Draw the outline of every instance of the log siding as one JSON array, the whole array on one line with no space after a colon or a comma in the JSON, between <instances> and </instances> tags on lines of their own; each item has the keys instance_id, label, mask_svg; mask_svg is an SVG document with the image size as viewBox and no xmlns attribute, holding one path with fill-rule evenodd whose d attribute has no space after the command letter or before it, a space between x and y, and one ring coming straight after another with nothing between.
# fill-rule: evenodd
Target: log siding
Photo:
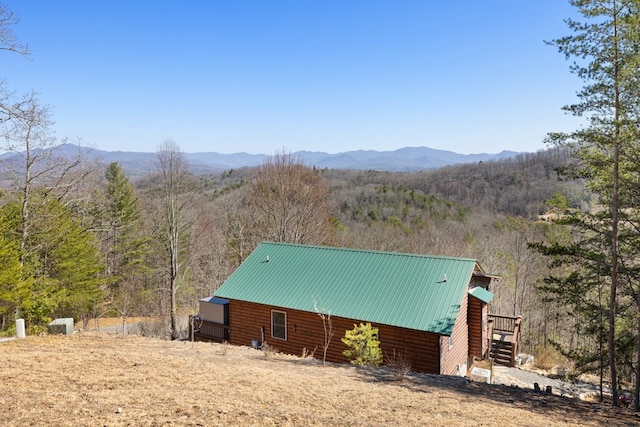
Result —
<instances>
[{"instance_id":1,"label":"log siding","mask_svg":"<svg viewBox=\"0 0 640 427\"><path fill-rule=\"evenodd\" d=\"M322 319L315 313L270 306L238 300L230 300L230 344L251 346L252 340L261 340L264 330L264 340L272 347L283 353L301 355L304 348L308 352L314 352L314 358L323 359L324 330ZM385 325L371 324L379 329L380 346L385 357L392 355L394 350L409 360L413 371L436 374L458 374L458 365L465 364L467 359L468 337L466 319L467 310L465 297L454 329L453 338L453 346L449 349L448 338L433 333ZM366 321L331 316L334 333L327 352L327 362L347 363L350 361L341 353L348 348L341 340L347 330L353 329L354 324L367 323ZM286 311L286 340L271 338L271 310Z\"/></svg>"},{"instance_id":2,"label":"log siding","mask_svg":"<svg viewBox=\"0 0 640 427\"><path fill-rule=\"evenodd\" d=\"M469 347L468 344L469 337L468 333L467 314L468 294L466 294L461 302L461 306L456 319L451 337L443 336L440 337L440 374L451 375L466 375L466 368L468 360Z\"/></svg>"},{"instance_id":3,"label":"log siding","mask_svg":"<svg viewBox=\"0 0 640 427\"><path fill-rule=\"evenodd\" d=\"M469 357L482 358L485 354L487 345L486 340L486 331L483 330L483 323L486 323L486 319L487 305L482 303L479 299L471 297L469 298L468 308L469 336Z\"/></svg>"}]
</instances>

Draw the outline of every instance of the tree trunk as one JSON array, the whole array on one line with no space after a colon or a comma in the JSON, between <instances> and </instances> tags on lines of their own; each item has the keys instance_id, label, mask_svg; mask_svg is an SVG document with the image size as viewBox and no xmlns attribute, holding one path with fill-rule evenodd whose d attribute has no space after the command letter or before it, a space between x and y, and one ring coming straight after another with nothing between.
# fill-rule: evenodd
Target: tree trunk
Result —
<instances>
[{"instance_id":1,"label":"tree trunk","mask_svg":"<svg viewBox=\"0 0 640 427\"><path fill-rule=\"evenodd\" d=\"M618 42L617 2L614 1L613 23L615 43L614 46L614 80L615 100L614 135L613 182L613 190L611 206L611 230L612 234L611 245L611 282L609 316L609 341L608 339L610 362L610 369L613 406L618 406L618 392L616 360L615 335L617 295L618 271L618 246L619 232L618 228L619 194L619 164L621 131L620 116L621 111L620 96L619 41Z\"/></svg>"},{"instance_id":2,"label":"tree trunk","mask_svg":"<svg viewBox=\"0 0 640 427\"><path fill-rule=\"evenodd\" d=\"M640 322L638 322L638 326L637 335L638 339L636 341L636 369L634 393L634 412L640 412ZM640 315L640 289L639 287L636 303L637 301L637 310Z\"/></svg>"}]
</instances>

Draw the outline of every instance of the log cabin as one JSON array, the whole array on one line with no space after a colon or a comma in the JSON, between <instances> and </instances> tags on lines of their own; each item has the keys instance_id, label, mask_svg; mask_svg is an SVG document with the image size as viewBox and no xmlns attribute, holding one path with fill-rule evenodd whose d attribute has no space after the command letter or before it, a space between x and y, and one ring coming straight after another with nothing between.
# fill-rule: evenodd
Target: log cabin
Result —
<instances>
[{"instance_id":1,"label":"log cabin","mask_svg":"<svg viewBox=\"0 0 640 427\"><path fill-rule=\"evenodd\" d=\"M332 362L349 362L342 352L348 348L340 339L358 323L370 323L378 329L378 338L384 355L398 354L409 361L413 371L449 375L466 375L467 368L474 358L489 357L492 333L489 329L488 304L493 296L488 287L497 276L485 273L477 261L472 259L281 243L262 242L210 298L201 300L199 327L191 332L196 338L218 341L226 340L235 345L245 345L260 348L266 342L271 348L287 354L322 353L325 338L322 314L330 318L333 337L328 346L326 360Z\"/></svg>"}]
</instances>

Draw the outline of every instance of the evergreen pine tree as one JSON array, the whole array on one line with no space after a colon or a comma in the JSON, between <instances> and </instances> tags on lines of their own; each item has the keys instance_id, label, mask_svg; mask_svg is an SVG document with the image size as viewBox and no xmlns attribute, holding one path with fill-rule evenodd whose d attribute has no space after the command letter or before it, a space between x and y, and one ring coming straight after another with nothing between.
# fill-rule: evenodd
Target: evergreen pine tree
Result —
<instances>
[{"instance_id":1,"label":"evergreen pine tree","mask_svg":"<svg viewBox=\"0 0 640 427\"><path fill-rule=\"evenodd\" d=\"M621 304L619 297L622 284L631 277L625 265L635 264L627 249L621 246L628 240L621 239L622 235L632 230L633 225L623 218L629 209L638 209L630 203L625 175L637 175L638 164L633 162L630 155L638 150L638 115L640 103L638 88L640 73L638 57L640 42L638 20L640 5L639 0L570 0L586 21L580 22L569 19L567 23L574 34L549 42L567 57L576 60L570 69L586 83L578 94L579 101L564 108L575 115L585 117L589 125L569 134L550 134L550 142L571 146L579 163L573 172L578 176L586 179L601 208L598 212L586 212L573 215L570 222L575 231L575 240L569 244L547 246L543 252L556 258L556 266L560 266L560 259L573 263L574 268L564 272L563 276L550 278L547 282L553 292L571 302L578 315L600 326L588 330L601 337L603 327L598 320L603 312L608 312L607 337L613 404L618 406L618 325L618 319L625 316L626 304ZM601 298L604 291L608 292L608 303Z\"/></svg>"}]
</instances>

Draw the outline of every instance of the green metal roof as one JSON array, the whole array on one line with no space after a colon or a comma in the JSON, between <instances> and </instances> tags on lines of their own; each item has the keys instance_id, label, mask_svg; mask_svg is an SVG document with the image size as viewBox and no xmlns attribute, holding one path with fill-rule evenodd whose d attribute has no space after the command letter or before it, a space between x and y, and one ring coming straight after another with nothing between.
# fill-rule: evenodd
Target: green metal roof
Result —
<instances>
[{"instance_id":1,"label":"green metal roof","mask_svg":"<svg viewBox=\"0 0 640 427\"><path fill-rule=\"evenodd\" d=\"M488 304L493 298L494 297L493 293L490 292L481 287L477 286L470 290L469 293L471 295L483 302Z\"/></svg>"},{"instance_id":2,"label":"green metal roof","mask_svg":"<svg viewBox=\"0 0 640 427\"><path fill-rule=\"evenodd\" d=\"M443 335L451 335L453 326L477 263L472 259L444 257L279 243L261 243L214 294L219 297L293 309L314 312L314 304L335 316L437 333Z\"/></svg>"}]
</instances>

